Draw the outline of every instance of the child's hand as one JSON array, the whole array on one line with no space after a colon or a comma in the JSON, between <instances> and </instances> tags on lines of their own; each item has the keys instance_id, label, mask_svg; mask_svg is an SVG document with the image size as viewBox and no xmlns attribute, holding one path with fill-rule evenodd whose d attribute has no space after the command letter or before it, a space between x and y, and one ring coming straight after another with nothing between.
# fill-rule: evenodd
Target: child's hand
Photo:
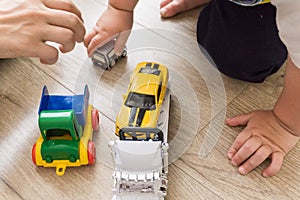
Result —
<instances>
[{"instance_id":1,"label":"child's hand","mask_svg":"<svg viewBox=\"0 0 300 200\"><path fill-rule=\"evenodd\" d=\"M131 29L133 24L133 11L120 10L113 7L109 5L108 7L101 16L98 20L95 26L92 31L85 36L84 43L87 48L88 54L90 58L92 54L98 47L103 45L111 39L116 38L115 46L114 48L116 55L121 54L125 46L127 40L130 34Z\"/></svg>"},{"instance_id":2,"label":"child's hand","mask_svg":"<svg viewBox=\"0 0 300 200\"><path fill-rule=\"evenodd\" d=\"M267 168L263 170L262 175L266 177L273 176L280 170L285 156L296 144L299 139L299 137L293 134L288 128L283 126L278 120L272 111L257 111L250 113L237 116L226 120L227 125L232 126L236 126L243 125L247 127L239 134L228 152L228 158L231 159L231 163L235 166L239 166L238 170L240 174L246 174L258 166L269 157L271 158L271 163Z\"/></svg>"},{"instance_id":3,"label":"child's hand","mask_svg":"<svg viewBox=\"0 0 300 200\"><path fill-rule=\"evenodd\" d=\"M6 0L1 0L0 5L0 58L10 58L27 56L32 57L39 57L42 63L51 64L55 63L58 58L58 50L54 47L46 43L48 41L56 43L60 45L60 49L63 53L71 51L74 47L76 42L82 42L85 34L85 31L81 17L81 13L73 3L69 0L20 0L16 1Z\"/></svg>"}]
</instances>

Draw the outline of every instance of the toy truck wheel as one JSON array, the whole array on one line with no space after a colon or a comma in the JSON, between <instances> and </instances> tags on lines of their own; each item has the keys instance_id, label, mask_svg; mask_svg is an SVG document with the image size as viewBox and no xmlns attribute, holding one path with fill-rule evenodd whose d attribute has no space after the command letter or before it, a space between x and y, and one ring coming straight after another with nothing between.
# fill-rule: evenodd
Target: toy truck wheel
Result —
<instances>
[{"instance_id":1,"label":"toy truck wheel","mask_svg":"<svg viewBox=\"0 0 300 200\"><path fill-rule=\"evenodd\" d=\"M36 165L36 143L35 143L32 148L32 160L35 165Z\"/></svg>"},{"instance_id":2,"label":"toy truck wheel","mask_svg":"<svg viewBox=\"0 0 300 200\"><path fill-rule=\"evenodd\" d=\"M127 50L124 50L121 55L121 57L126 57L127 53Z\"/></svg>"},{"instance_id":3,"label":"toy truck wheel","mask_svg":"<svg viewBox=\"0 0 300 200\"><path fill-rule=\"evenodd\" d=\"M112 58L110 66L113 67L116 63L117 62L113 59Z\"/></svg>"},{"instance_id":4,"label":"toy truck wheel","mask_svg":"<svg viewBox=\"0 0 300 200\"><path fill-rule=\"evenodd\" d=\"M93 109L92 112L92 127L94 131L98 131L99 129L99 113L97 109Z\"/></svg>"},{"instance_id":5,"label":"toy truck wheel","mask_svg":"<svg viewBox=\"0 0 300 200\"><path fill-rule=\"evenodd\" d=\"M95 146L94 142L90 141L89 140L88 147L88 160L90 165L95 164L96 152Z\"/></svg>"}]
</instances>

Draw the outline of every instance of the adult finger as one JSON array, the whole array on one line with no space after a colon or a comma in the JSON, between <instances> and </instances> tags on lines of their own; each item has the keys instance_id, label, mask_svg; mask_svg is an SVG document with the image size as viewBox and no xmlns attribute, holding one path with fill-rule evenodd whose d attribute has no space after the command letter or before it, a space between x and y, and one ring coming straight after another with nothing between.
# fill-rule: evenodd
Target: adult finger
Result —
<instances>
[{"instance_id":1,"label":"adult finger","mask_svg":"<svg viewBox=\"0 0 300 200\"><path fill-rule=\"evenodd\" d=\"M75 40L78 42L82 42L84 38L85 33L85 29L84 26L80 20L77 16L71 13L58 10L52 10L47 13L48 14L47 19L49 24L56 26L67 28L73 31L75 35Z\"/></svg>"},{"instance_id":2,"label":"adult finger","mask_svg":"<svg viewBox=\"0 0 300 200\"><path fill-rule=\"evenodd\" d=\"M232 157L231 162L234 166L238 166L246 160L255 152L262 146L262 140L258 137L252 137L246 141L237 151L235 155Z\"/></svg>"},{"instance_id":3,"label":"adult finger","mask_svg":"<svg viewBox=\"0 0 300 200\"><path fill-rule=\"evenodd\" d=\"M127 41L131 31L129 30L130 31L125 31L120 33L115 42L114 50L116 54L116 55L120 56L122 53L124 49L125 45Z\"/></svg>"},{"instance_id":4,"label":"adult finger","mask_svg":"<svg viewBox=\"0 0 300 200\"><path fill-rule=\"evenodd\" d=\"M55 64L58 59L58 50L54 47L42 42L41 42L35 50L37 52L35 53L36 57L39 57L41 62L45 64Z\"/></svg>"},{"instance_id":5,"label":"adult finger","mask_svg":"<svg viewBox=\"0 0 300 200\"><path fill-rule=\"evenodd\" d=\"M46 7L53 9L61 10L73 13L79 17L82 22L83 22L80 11L76 6L71 0L54 0L56 1L50 0L42 0L42 1Z\"/></svg>"},{"instance_id":6,"label":"adult finger","mask_svg":"<svg viewBox=\"0 0 300 200\"><path fill-rule=\"evenodd\" d=\"M225 121L227 125L232 126L247 125L248 122L251 118L253 114L254 113L246 113L248 114L243 114L235 116L236 117L227 118L226 121Z\"/></svg>"},{"instance_id":7,"label":"adult finger","mask_svg":"<svg viewBox=\"0 0 300 200\"><path fill-rule=\"evenodd\" d=\"M75 38L74 34L71 30L61 27L54 26L50 26L46 29L43 30L46 32L44 32L42 40L45 41L49 41L54 42L60 44L61 48L60 48L63 53L69 52L69 51L73 50L73 49L75 45Z\"/></svg>"},{"instance_id":8,"label":"adult finger","mask_svg":"<svg viewBox=\"0 0 300 200\"><path fill-rule=\"evenodd\" d=\"M263 176L266 177L274 176L280 169L282 165L284 158L284 154L281 152L274 152L271 157L271 162L270 164L262 173Z\"/></svg>"},{"instance_id":9,"label":"adult finger","mask_svg":"<svg viewBox=\"0 0 300 200\"><path fill-rule=\"evenodd\" d=\"M259 165L265 160L269 157L268 156L272 153L272 151L271 147L267 145L263 145L245 162L240 166L238 170L240 174L244 175L248 173Z\"/></svg>"}]
</instances>

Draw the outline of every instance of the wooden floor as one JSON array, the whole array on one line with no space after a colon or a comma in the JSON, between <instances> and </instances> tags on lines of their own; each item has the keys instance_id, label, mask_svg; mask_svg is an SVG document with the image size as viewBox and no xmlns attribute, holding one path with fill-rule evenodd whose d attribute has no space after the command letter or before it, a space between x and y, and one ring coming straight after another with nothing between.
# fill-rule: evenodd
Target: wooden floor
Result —
<instances>
[{"instance_id":1,"label":"wooden floor","mask_svg":"<svg viewBox=\"0 0 300 200\"><path fill-rule=\"evenodd\" d=\"M117 139L114 135L114 125L116 113L121 102L121 94L126 90L129 76L136 64L143 61L156 61L168 66L170 73L170 88L173 96L171 104L169 143L170 147L169 184L167 200L230 199L300 199L300 173L298 169L300 165L300 144L288 154L281 170L276 177L264 178L260 175L263 167L267 166L267 162L246 176L239 175L236 168L232 166L226 156L227 150L243 127L231 128L224 125L225 116L230 116L251 111L255 109L270 109L280 94L283 84L284 68L261 84L253 84L231 79L218 73L201 53L197 45L195 30L199 8L167 20L161 19L159 15L159 0L143 1L136 7L134 28L128 42L128 56L108 72L92 65L88 58L83 44L79 44L71 53L61 54L58 62L51 66L40 64L37 59L28 58L0 60L0 134L0 199L92 199L107 200L111 198L113 164L107 141ZM31 159L31 148L39 136L38 116L37 112L43 85L47 85L51 94L81 94L85 83L89 85L91 95L90 101L101 113L101 121L100 130L94 136L97 153L96 165L77 168L67 168L64 176L58 178L54 168L35 167ZM81 10L88 31L91 29L98 17L105 8L106 0L75 0Z\"/></svg>"}]
</instances>

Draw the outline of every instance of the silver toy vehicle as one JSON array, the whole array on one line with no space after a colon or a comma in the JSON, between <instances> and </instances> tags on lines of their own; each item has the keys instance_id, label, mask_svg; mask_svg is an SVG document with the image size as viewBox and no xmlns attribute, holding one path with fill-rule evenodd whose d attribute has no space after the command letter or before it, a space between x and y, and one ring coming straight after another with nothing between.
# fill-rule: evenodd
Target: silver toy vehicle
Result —
<instances>
[{"instance_id":1,"label":"silver toy vehicle","mask_svg":"<svg viewBox=\"0 0 300 200\"><path fill-rule=\"evenodd\" d=\"M117 61L121 58L126 57L127 53L127 50L126 45L121 55L119 56L115 54L114 50L114 46L115 40L112 40L100 47L93 53L92 57L92 61L95 65L99 66L104 69L109 69L115 65Z\"/></svg>"}]
</instances>

